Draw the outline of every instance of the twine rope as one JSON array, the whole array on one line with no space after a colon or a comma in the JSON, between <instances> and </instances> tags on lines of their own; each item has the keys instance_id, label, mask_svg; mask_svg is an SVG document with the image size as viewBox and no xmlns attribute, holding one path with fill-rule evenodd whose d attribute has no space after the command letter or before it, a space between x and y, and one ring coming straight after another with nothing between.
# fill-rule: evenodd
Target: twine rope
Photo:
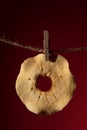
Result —
<instances>
[{"instance_id":1,"label":"twine rope","mask_svg":"<svg viewBox=\"0 0 87 130\"><path fill-rule=\"evenodd\" d=\"M4 43L15 46L26 49L37 52L42 53L44 53L44 49L41 49L37 47L34 47L30 45L26 45L20 44L17 42L10 41L5 38L0 38L0 42ZM50 53L56 53L61 52L59 53L72 52L83 51L87 51L87 46L85 47L71 48L65 49L51 50L50 49Z\"/></svg>"}]
</instances>

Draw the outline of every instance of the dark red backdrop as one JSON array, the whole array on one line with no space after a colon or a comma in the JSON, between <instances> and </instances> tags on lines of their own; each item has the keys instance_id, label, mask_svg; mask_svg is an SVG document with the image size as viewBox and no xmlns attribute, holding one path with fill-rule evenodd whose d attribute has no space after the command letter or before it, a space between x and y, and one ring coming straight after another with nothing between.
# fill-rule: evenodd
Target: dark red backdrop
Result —
<instances>
[{"instance_id":1,"label":"dark red backdrop","mask_svg":"<svg viewBox=\"0 0 87 130\"><path fill-rule=\"evenodd\" d=\"M2 130L6 129L13 130L42 130L46 129L51 130L87 130L87 51L83 52L61 54L67 58L70 64L70 68L72 72L75 76L77 87L74 97L71 101L67 107L65 107L63 111L54 114L50 116L42 116L36 115L28 111L22 103L16 94L15 87L15 81L20 69L20 65L23 61L25 59L29 57L34 56L39 53L32 52L28 50L19 48L4 44L0 42L0 66L1 64L0 71L1 78L0 93L1 104L0 107L0 120L1 118L0 129ZM83 46L81 47L87 46L87 7L86 3L82 3L54 2L47 2L43 1L39 2L30 2L26 3L15 1L4 1L0 3L0 37L3 33L3 31L8 39L8 36L10 40L16 40L25 44L30 44L33 46L37 46L42 48L43 44L43 30L47 29L50 34L51 48L56 49ZM45 86L46 86L46 83L41 83Z\"/></svg>"}]
</instances>

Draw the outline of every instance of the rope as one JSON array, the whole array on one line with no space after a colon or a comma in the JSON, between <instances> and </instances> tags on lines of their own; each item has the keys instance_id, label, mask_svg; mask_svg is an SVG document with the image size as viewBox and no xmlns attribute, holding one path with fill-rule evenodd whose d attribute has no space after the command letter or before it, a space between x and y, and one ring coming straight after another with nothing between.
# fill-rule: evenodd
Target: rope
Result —
<instances>
[{"instance_id":1,"label":"rope","mask_svg":"<svg viewBox=\"0 0 87 130\"><path fill-rule=\"evenodd\" d=\"M20 44L17 42L10 41L5 38L0 38L0 42L1 42L11 45L15 46L26 49L37 52L42 53L44 53L44 49L41 49L37 47L32 47L30 44L29 46L27 45ZM79 48L74 48L62 49L54 50L50 50L50 53L56 53L61 52L59 53L72 52L83 51L87 51L87 47L77 47Z\"/></svg>"},{"instance_id":2,"label":"rope","mask_svg":"<svg viewBox=\"0 0 87 130\"><path fill-rule=\"evenodd\" d=\"M36 47L37 48L35 48L30 45L31 46L20 44L17 42L10 41L6 39L2 38L0 38L0 42L1 42L11 45L15 46L26 49L37 52L44 52L44 50Z\"/></svg>"}]
</instances>

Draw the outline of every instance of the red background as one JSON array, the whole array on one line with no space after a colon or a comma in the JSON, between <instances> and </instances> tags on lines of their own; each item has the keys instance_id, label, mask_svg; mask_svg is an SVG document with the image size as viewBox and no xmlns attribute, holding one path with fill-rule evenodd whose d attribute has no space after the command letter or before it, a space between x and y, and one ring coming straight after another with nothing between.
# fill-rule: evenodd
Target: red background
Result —
<instances>
[{"instance_id":1,"label":"red background","mask_svg":"<svg viewBox=\"0 0 87 130\"><path fill-rule=\"evenodd\" d=\"M28 111L22 103L16 93L15 88L15 81L20 69L20 65L25 59L29 57L34 56L38 53L16 47L9 45L0 42L0 66L1 64L0 71L1 80L0 91L0 97L1 101L0 110L0 116L1 122L0 124L1 130L7 129L12 130L41 130L45 129L52 130L80 130L87 130L87 51L67 53L61 54L68 59L70 66L71 71L74 75L76 80L77 88L75 92L74 97L68 105L68 106L64 108L61 112L56 113L50 116L46 116L36 115ZM25 2L19 1L21 2L15 1L3 1L2 3L0 0L0 35L1 37L4 31L6 37L13 41L15 40L19 42L19 43L23 43L29 45L36 46L42 48L43 46L43 30L47 29L50 34L51 48L53 49L68 48L72 47L87 46L87 3L74 2L68 3L70 2L57 2L53 1L47 2L43 1L37 2ZM46 86L46 83L42 82L43 86Z\"/></svg>"}]
</instances>

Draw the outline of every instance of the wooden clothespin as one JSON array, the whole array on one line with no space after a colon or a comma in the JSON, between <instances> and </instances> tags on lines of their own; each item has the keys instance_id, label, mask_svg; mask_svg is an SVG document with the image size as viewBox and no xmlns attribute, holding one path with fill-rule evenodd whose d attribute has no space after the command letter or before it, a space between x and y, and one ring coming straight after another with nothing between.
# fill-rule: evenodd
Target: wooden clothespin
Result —
<instances>
[{"instance_id":1,"label":"wooden clothespin","mask_svg":"<svg viewBox=\"0 0 87 130\"><path fill-rule=\"evenodd\" d=\"M44 35L44 39L43 43L45 56L45 60L47 61L51 60L49 58L49 32L45 30L43 33Z\"/></svg>"}]
</instances>

